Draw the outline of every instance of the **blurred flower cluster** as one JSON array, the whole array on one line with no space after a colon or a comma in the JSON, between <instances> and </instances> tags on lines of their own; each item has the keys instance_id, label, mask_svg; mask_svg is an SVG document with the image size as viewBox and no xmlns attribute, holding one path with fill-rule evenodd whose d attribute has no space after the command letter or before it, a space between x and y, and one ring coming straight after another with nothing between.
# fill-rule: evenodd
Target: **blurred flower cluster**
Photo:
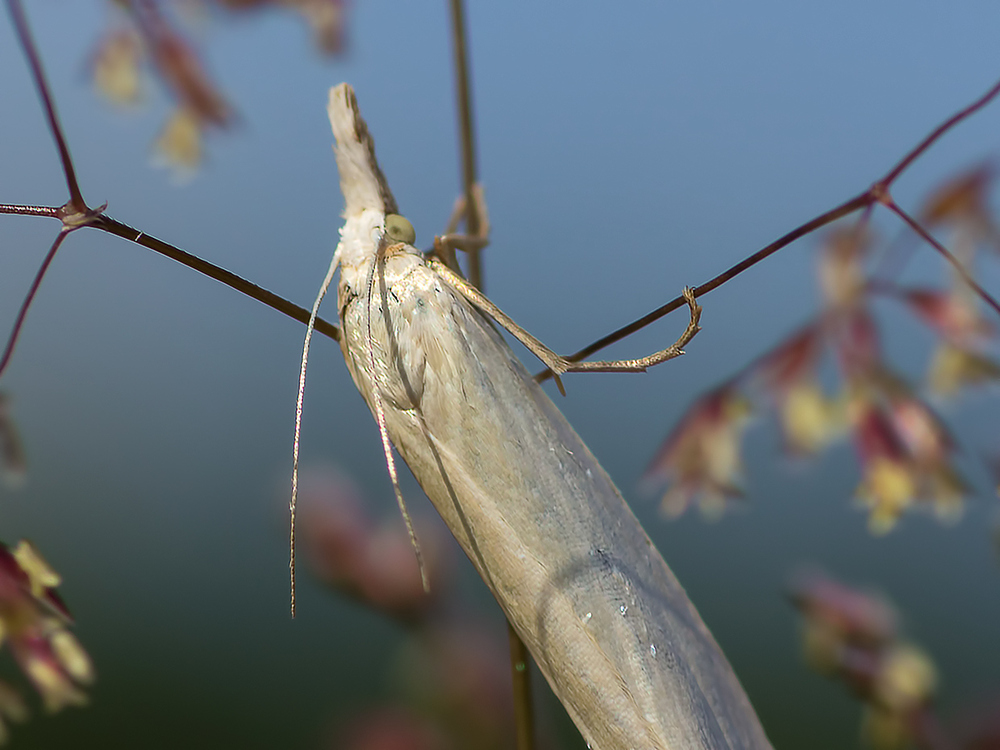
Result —
<instances>
[{"instance_id":1,"label":"blurred flower cluster","mask_svg":"<svg viewBox=\"0 0 1000 750\"><path fill-rule=\"evenodd\" d=\"M1000 747L1000 727L996 705L989 705L960 721L958 731L950 730L941 723L934 709L933 701L937 681L936 670L929 656L919 648L900 637L897 615L891 605L880 596L855 589L814 571L800 574L790 586L789 597L801 614L804 652L806 660L813 669L845 684L864 704L863 736L875 747L885 750L913 746L935 750L983 750Z\"/></svg>"},{"instance_id":2,"label":"blurred flower cluster","mask_svg":"<svg viewBox=\"0 0 1000 750\"><path fill-rule=\"evenodd\" d=\"M68 629L72 621L67 609L55 590L61 580L30 543L22 540L12 549L0 543L0 642L7 645L19 667L41 696L45 709L54 712L71 705L82 705L87 702L83 687L94 680L94 673L88 656ZM23 721L27 716L27 707L17 690L6 682L0 681L0 743L8 738L7 721Z\"/></svg>"},{"instance_id":3,"label":"blurred flower cluster","mask_svg":"<svg viewBox=\"0 0 1000 750\"><path fill-rule=\"evenodd\" d=\"M965 386L1000 377L1000 363L986 355L987 346L996 334L996 325L982 317L980 300L965 278L974 269L977 254L985 248L997 252L1000 247L1000 233L993 219L989 204L989 192L996 175L991 166L983 166L959 176L937 191L927 202L922 213L923 222L929 227L940 227L950 234L949 246L956 262L952 268L949 288L943 292L913 291L906 299L910 309L940 335L940 342L932 361L929 378L932 389L944 395L952 395Z\"/></svg>"},{"instance_id":4,"label":"blurred flower cluster","mask_svg":"<svg viewBox=\"0 0 1000 750\"><path fill-rule=\"evenodd\" d=\"M436 600L450 585L447 576L452 567L442 556L446 549L438 527L418 528L427 576L433 582L429 596L424 592L413 548L398 518L393 518L383 524L377 523L367 514L358 489L346 475L331 471L314 473L304 477L299 504L303 545L306 561L313 575L325 584L382 613L405 624L420 622L436 604Z\"/></svg>"},{"instance_id":5,"label":"blurred flower cluster","mask_svg":"<svg viewBox=\"0 0 1000 750\"><path fill-rule=\"evenodd\" d=\"M431 595L424 592L412 547L403 524L394 513L384 524L373 521L365 512L358 490L348 478L336 472L304 474L299 504L303 556L313 574L325 584L399 623L408 635L395 657L391 674L393 699L352 712L329 729L329 746L351 750L441 750L474 747L487 749L513 747L513 721L509 656L493 622L492 628L470 616L459 598L456 584L450 574L456 567L453 555L458 550L440 524L414 517L431 586Z\"/></svg>"},{"instance_id":6,"label":"blurred flower cluster","mask_svg":"<svg viewBox=\"0 0 1000 750\"><path fill-rule=\"evenodd\" d=\"M158 161L181 172L194 170L203 159L203 134L210 128L223 128L233 123L233 110L210 75L188 35L182 32L175 18L187 21L191 25L214 14L227 14L274 9L295 11L309 24L317 47L325 54L339 53L343 44L344 0L188 0L168 3L157 0L111 0L111 5L118 9L112 26L99 41L91 59L92 76L97 89L114 104L134 105L142 99L146 81L151 77L158 81L175 105L154 145Z\"/></svg>"},{"instance_id":7,"label":"blurred flower cluster","mask_svg":"<svg viewBox=\"0 0 1000 750\"><path fill-rule=\"evenodd\" d=\"M905 287L871 270L874 242L866 217L850 228L831 231L822 244L819 261L819 296L822 308L814 319L694 403L662 445L647 470L646 482L668 484L662 505L667 515L679 515L695 502L710 516L720 515L728 500L741 496L742 436L752 413L769 409L776 414L788 453L797 456L813 456L840 436L848 435L859 458L861 476L855 498L868 512L870 529L877 534L890 530L903 512L917 505L927 506L943 520L960 515L968 488L954 465L957 446L945 426L926 401L886 362L873 303L876 298L896 301L932 330L937 342L928 379L931 389L941 396L952 396L970 385L1000 379L1000 364L989 356L988 348L995 345L996 326L982 316L983 298L1000 313L1000 307L976 285L971 273L978 248L1000 248L1000 239L987 205L993 171L983 166L936 190L921 213L922 226L951 230L953 253L946 252L952 271L949 284L941 288ZM825 362L833 363L836 384L825 389L822 376Z\"/></svg>"}]
</instances>

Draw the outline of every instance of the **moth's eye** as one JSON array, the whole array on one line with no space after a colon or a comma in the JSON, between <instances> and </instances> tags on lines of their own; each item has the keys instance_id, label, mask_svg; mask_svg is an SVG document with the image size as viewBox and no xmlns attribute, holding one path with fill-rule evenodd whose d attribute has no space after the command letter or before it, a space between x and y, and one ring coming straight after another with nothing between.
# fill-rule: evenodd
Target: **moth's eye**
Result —
<instances>
[{"instance_id":1,"label":"moth's eye","mask_svg":"<svg viewBox=\"0 0 1000 750\"><path fill-rule=\"evenodd\" d=\"M385 229L386 233L392 240L410 245L414 244L416 237L414 228L408 219L398 214L387 214L385 221Z\"/></svg>"}]
</instances>

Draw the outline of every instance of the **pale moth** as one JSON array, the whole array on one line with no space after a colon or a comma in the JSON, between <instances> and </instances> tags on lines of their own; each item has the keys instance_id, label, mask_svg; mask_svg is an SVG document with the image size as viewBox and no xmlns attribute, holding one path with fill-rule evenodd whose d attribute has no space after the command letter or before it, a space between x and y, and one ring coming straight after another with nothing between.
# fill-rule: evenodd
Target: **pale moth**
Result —
<instances>
[{"instance_id":1,"label":"pale moth","mask_svg":"<svg viewBox=\"0 0 1000 750\"><path fill-rule=\"evenodd\" d=\"M373 141L359 112L352 88L343 83L330 91L329 110L345 207L340 239L323 290L339 266L338 304L342 330L340 344L351 376L379 423L391 465L390 439L485 581L589 746L595 750L769 749L770 745L736 676L686 594L597 460L500 336L486 314L512 332L558 374L574 369L639 370L675 356L697 331L698 308L688 292L692 318L688 329L676 345L645 359L576 365L556 356L521 330L440 261L427 258L413 246L413 227L402 217L375 158Z\"/></svg>"}]
</instances>

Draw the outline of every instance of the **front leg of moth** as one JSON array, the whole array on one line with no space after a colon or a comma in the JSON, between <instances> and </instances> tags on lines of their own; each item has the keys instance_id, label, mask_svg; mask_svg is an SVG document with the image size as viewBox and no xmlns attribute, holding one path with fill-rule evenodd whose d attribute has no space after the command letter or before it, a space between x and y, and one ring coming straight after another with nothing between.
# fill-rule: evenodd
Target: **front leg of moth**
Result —
<instances>
[{"instance_id":1,"label":"front leg of moth","mask_svg":"<svg viewBox=\"0 0 1000 750\"><path fill-rule=\"evenodd\" d=\"M642 372L649 368L684 354L683 347L687 345L701 329L699 324L702 308L696 301L693 290L686 286L682 291L682 295L689 308L689 319L687 327L674 344L662 350L638 359L625 359L621 360L572 362L566 358L558 357L567 366L564 372L581 372L585 371L598 372Z\"/></svg>"},{"instance_id":2,"label":"front leg of moth","mask_svg":"<svg viewBox=\"0 0 1000 750\"><path fill-rule=\"evenodd\" d=\"M483 189L480 183L476 183L472 189L473 203L469 205L465 196L460 196L455 203L444 234L435 237L433 251L450 269L457 273L462 274L454 251L459 250L473 255L484 249L489 243L490 222ZM458 226L464 216L467 232L458 233Z\"/></svg>"},{"instance_id":3,"label":"front leg of moth","mask_svg":"<svg viewBox=\"0 0 1000 750\"><path fill-rule=\"evenodd\" d=\"M687 327L675 343L668 347L642 358L604 361L574 362L555 353L540 341L518 325L475 287L440 261L432 259L428 262L452 287L508 331L523 344L552 371L560 391L566 393L558 376L567 372L642 372L651 367L684 354L683 347L693 339L700 329L699 322L702 309L697 303L692 290L686 287L682 294L688 305L690 314Z\"/></svg>"}]
</instances>

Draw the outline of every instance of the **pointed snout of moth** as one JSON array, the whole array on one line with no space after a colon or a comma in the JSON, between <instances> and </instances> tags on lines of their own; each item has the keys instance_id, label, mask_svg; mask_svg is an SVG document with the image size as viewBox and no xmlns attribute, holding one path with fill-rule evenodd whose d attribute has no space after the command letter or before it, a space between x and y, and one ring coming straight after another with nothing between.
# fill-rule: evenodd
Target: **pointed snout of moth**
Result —
<instances>
[{"instance_id":1,"label":"pointed snout of moth","mask_svg":"<svg viewBox=\"0 0 1000 750\"><path fill-rule=\"evenodd\" d=\"M354 216L366 209L373 209L383 213L398 213L397 205L375 158L374 143L361 116L353 88L344 82L330 89L328 113L335 139L334 150L340 178L341 189L345 200L344 218Z\"/></svg>"}]
</instances>

